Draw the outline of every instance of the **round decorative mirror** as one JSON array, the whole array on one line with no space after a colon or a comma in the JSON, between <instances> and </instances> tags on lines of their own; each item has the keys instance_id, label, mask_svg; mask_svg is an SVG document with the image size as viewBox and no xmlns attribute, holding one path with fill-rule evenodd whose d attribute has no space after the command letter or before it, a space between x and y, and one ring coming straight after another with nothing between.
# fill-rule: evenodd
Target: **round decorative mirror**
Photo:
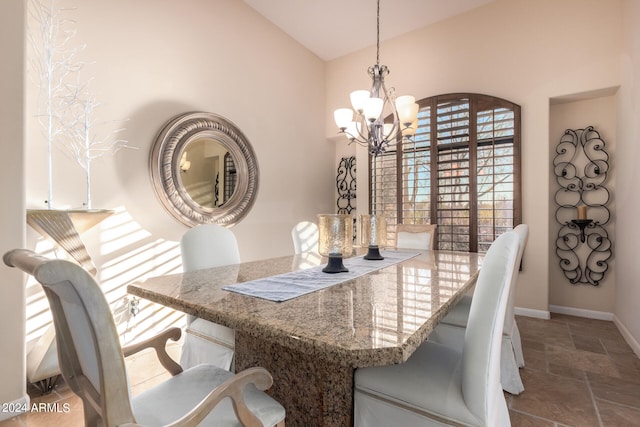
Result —
<instances>
[{"instance_id":1,"label":"round decorative mirror","mask_svg":"<svg viewBox=\"0 0 640 427\"><path fill-rule=\"evenodd\" d=\"M161 130L152 148L150 158L150 171L154 189L160 201L170 214L186 225L193 226L203 223L217 223L222 225L231 226L239 222L248 212L254 203L258 187L258 164L249 141L233 123L222 117L212 113L202 112L191 112L179 116L168 122Z\"/></svg>"}]
</instances>

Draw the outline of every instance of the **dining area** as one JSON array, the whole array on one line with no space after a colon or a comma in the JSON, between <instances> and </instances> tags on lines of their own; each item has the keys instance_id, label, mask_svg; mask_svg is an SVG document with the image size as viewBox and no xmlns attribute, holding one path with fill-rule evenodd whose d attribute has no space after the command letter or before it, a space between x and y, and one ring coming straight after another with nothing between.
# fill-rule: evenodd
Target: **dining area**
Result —
<instances>
[{"instance_id":1,"label":"dining area","mask_svg":"<svg viewBox=\"0 0 640 427\"><path fill-rule=\"evenodd\" d=\"M299 237L292 231L293 255L243 262L239 260L236 241L231 230L216 224L200 224L187 231L181 240L184 272L153 277L128 284L127 293L187 314L188 319L178 368L154 340L161 362L174 375L168 382L187 377L190 371L209 368L224 373L230 383L256 369L262 369L272 381L260 386L272 401L269 405L281 406L283 426L323 426L428 425L432 423L475 425L511 425L500 381L502 363L510 361L499 348L506 343L508 353L514 355L511 340L504 340L505 315L514 316L510 293L528 234L528 226L521 225L499 237L486 254L431 249L436 227L413 225L398 228L395 245L381 249L368 234L368 247L352 246L352 215L330 215L347 227L312 227L311 239L318 242L315 250L299 251ZM66 315L78 316L56 300L68 300L70 291L57 290L55 282L65 278L73 286L89 286L89 276L77 277L80 267L61 260L48 260L27 251L12 251L5 256L5 263L33 274L49 292L59 335L65 337ZM61 365L64 381L74 384L74 378L92 366L63 359ZM72 328L59 345L70 346L69 355L84 351L74 346L76 332ZM327 272L325 264L339 253L344 264L339 273ZM249 393L246 408L260 418L265 411ZM171 400L173 386L161 384L161 392L144 392ZM194 404L204 397L202 386L188 392ZM85 417L107 417L106 407L88 415L85 399ZM106 370L99 375L100 381L109 384L113 381ZM197 418L219 425L214 413ZM466 316L469 324L455 325L455 320ZM97 399L95 405L106 405L107 396ZM146 406L133 402L133 413ZM109 364L99 360L100 369L109 369ZM58 268L59 274L42 272ZM213 387L212 395L225 384ZM105 352L98 348L98 361ZM242 397L251 389L241 388ZM142 348L150 344L141 343L133 347ZM124 348L125 357L134 351ZM82 300L82 288L75 288ZM177 416L174 409L165 415Z\"/></svg>"},{"instance_id":2,"label":"dining area","mask_svg":"<svg viewBox=\"0 0 640 427\"><path fill-rule=\"evenodd\" d=\"M362 5L348 14L341 2L323 5L329 16L319 14L309 5L282 9L285 20L272 19L279 10L268 1L168 2L159 8L154 2L8 2L1 7L5 31L5 122L11 144L5 144L3 251L24 247L54 262L80 258L91 278L71 268L84 287L99 287L109 310L93 310L116 325L113 341L101 326L92 342L111 341L111 358L133 376L107 373L121 396L132 399L173 378L154 396L131 403L132 422L174 410L169 398L141 413L139 403L181 388L189 397L179 411L188 412L210 393L223 394L223 383L254 383L248 408L271 408L262 425L392 425L440 423L482 425L505 419L495 380L498 376L512 425L631 426L640 418L636 263L634 257L636 204L623 202L633 184L635 123L628 107L639 97L631 89L638 76L629 72L640 56L633 41L640 17L633 2L545 2L496 0L431 21L434 10L412 9L419 26L394 22L395 2ZM1 427L84 425L86 406L106 415L111 409L101 407L102 389L93 385L87 398L78 397L73 381L59 377L57 337L46 288L28 272L41 263L28 256L24 269L3 266L3 353L1 401L18 409L29 403L71 403L71 413L0 413ZM470 387L462 372L481 372L463 356L477 353L466 335L479 336L476 297L492 243L522 223L532 230L505 308L498 369L490 356L491 375L484 387ZM357 216L385 212L389 227L388 241L378 249L384 260L364 260L367 244L341 259L348 272L322 273L329 260L312 245L298 250L288 233L299 222L317 223L316 215L344 210ZM48 99L39 60L47 60L41 19L48 16L71 26L66 46L81 56L61 54L52 62L83 61L82 77L70 63L58 98ZM182 257L181 236L206 223L218 223L234 235L238 248L216 252L217 265L191 265ZM559 142L572 149L563 132L592 126L598 131L611 158L594 166L576 163L575 173L557 163ZM65 149L82 135L74 130L84 122L79 102L97 94L93 136L124 148L83 167L80 154L67 158ZM365 40L355 49L326 58L287 30L307 17L321 26L302 25L327 45L335 35L341 48L361 34ZM36 210L55 215L111 213L94 227L62 227L59 218L50 228L60 233L40 233L28 219ZM414 248L397 237L402 226L437 226L429 248ZM381 97L391 132L359 98L349 113L350 90L369 89L369 99ZM584 171L606 178L611 197L593 199ZM155 354L163 345L146 338L162 330L176 366ZM264 289L278 284L275 301L244 292L246 285ZM214 405L217 423L237 416L232 403ZM555 179L582 180L563 189L558 198ZM207 379L196 396L189 393L193 379ZM567 16L570 22L599 22L566 32ZM446 389L465 392L448 394L422 384L446 384ZM350 18L342 37L336 29L339 18ZM44 395L32 387L44 375ZM48 368L43 375L30 375L32 366ZM61 127L47 133L47 116ZM560 246L578 261L558 256ZM311 291L288 298L293 288ZM97 382L95 371L80 384ZM206 376L191 370L207 364ZM60 10L40 15L40 6ZM594 246L594 264L584 264ZM449 419L448 408L464 419ZM576 148L605 147L579 143Z\"/></svg>"},{"instance_id":3,"label":"dining area","mask_svg":"<svg viewBox=\"0 0 640 427\"><path fill-rule=\"evenodd\" d=\"M97 276L68 260L45 258L28 249L6 252L4 263L30 274L43 286L55 323L61 377L83 401L86 425L96 420L168 424L172 422L255 425L330 426L448 423L471 425L510 425L500 381L509 378L517 380L523 361L514 342L513 286L528 234L528 226L521 224L514 230L496 226L487 252L436 244L451 237L451 226L415 220L402 223L383 214L318 214L315 221L302 221L292 227L289 255L270 257L268 251L245 262L234 229L254 207L260 180L256 156L248 139L234 123L214 113L190 112L173 117L161 129L149 153L150 174L156 196L168 214L187 227L179 239L181 273L150 275L127 283L126 294L186 315L185 330L173 326L154 337L123 346ZM167 381L128 400L121 393L128 388L124 359L152 346L171 376ZM179 362L167 355L163 345L167 340L183 340ZM509 316L507 339L501 339ZM183 174L201 177L185 181ZM94 346L76 345L88 341Z\"/></svg>"},{"instance_id":4,"label":"dining area","mask_svg":"<svg viewBox=\"0 0 640 427\"><path fill-rule=\"evenodd\" d=\"M384 425L404 418L385 407L382 414L371 415L370 402L372 398L371 385L359 388L358 377L378 368L407 366L430 344L462 354L466 324L454 326L440 323L471 299L485 259L484 254L433 250L434 226L412 225L398 228L396 245L379 251L382 259L367 260L370 248L348 246L350 256L344 258L344 271L338 274L326 273L327 250L317 243L331 239L326 230L311 221L292 229L294 255L242 263L235 258L226 266L223 255L209 261L210 268L189 258L209 252L236 253L231 231L215 225L199 225L184 234L181 244L184 266L199 266L181 273L151 278L128 285L129 294L184 312L196 322L206 322L211 328L210 346L220 347L219 326L232 331L232 344L224 344L233 354L233 363L224 365L238 372L257 366L266 368L275 380L268 393L285 407L287 425L314 426ZM501 320L508 314L513 318L513 300L509 290L517 275L513 268L521 258L529 228L522 224L517 232L507 233L512 240L510 256L503 255L497 265L505 270L502 280L492 280L503 287L493 291L493 304L485 302L489 307L502 308ZM496 343L485 343L485 354L492 347L494 386L499 385L500 363L495 361ZM497 425L482 419L484 412L478 418L464 421L472 425ZM500 425L510 425L504 404L498 419ZM194 339L206 339L205 328L197 326ZM223 250L211 248L216 242L232 242ZM508 354L514 354L510 338L506 343ZM195 241L198 233L209 236L207 240ZM334 215L338 219L346 219L352 224L350 215ZM452 378L459 374L460 365L450 372ZM430 417L442 421L442 417L437 410ZM341 235L353 235L348 225ZM451 415L453 421L460 413L459 407ZM190 340L190 328L188 324L185 339ZM500 306L496 295L505 296ZM327 227L334 234L340 227ZM445 327L453 328L458 333L449 333ZM332 251L345 251L344 245ZM387 406L389 396L383 392ZM477 378L466 382L478 383Z\"/></svg>"},{"instance_id":5,"label":"dining area","mask_svg":"<svg viewBox=\"0 0 640 427\"><path fill-rule=\"evenodd\" d=\"M341 426L426 425L524 425L541 401L557 398L546 395L532 379L541 374L539 360L533 359L531 321L524 322L528 369L524 369L523 343L514 312L513 292L528 236L528 225L521 224L499 236L485 254L435 249L436 226L429 224L397 224L394 244L376 249L380 259L368 259L373 241L349 248L349 256L340 256L345 272L326 273L329 252L318 243L328 238L324 229L311 220L294 225L291 233L292 255L242 262L237 242L232 229L213 224L196 225L185 232L180 242L183 272L160 275L129 283L127 293L187 315L187 328L181 332L172 327L163 338L180 339L181 347L172 359L161 352L162 342L139 343L136 350L151 346L160 354L160 363L174 376L205 366L223 374L229 384L241 383L247 393L247 384L258 384L263 393L256 403L251 395L247 402L248 412L269 413L266 419L258 415L261 425ZM69 264L62 260L47 260L34 254L6 255L5 262L37 275L41 264ZM203 422L253 425L230 407L217 403L209 418L202 412ZM167 385L155 392L146 412L158 412L158 392L167 399L166 409L172 407L173 386ZM213 388L187 389L194 407L207 393L218 394L228 384L216 384ZM546 415L551 419L575 416L575 406L568 400L564 412ZM136 357L131 348L122 349L126 362ZM339 234L342 242L354 231L347 226ZM522 383L527 379L534 388L527 394ZM348 222L353 223L349 215L334 215ZM336 227L328 227L335 241ZM592 393L604 393L595 384ZM173 365L179 359L181 368Z\"/></svg>"},{"instance_id":6,"label":"dining area","mask_svg":"<svg viewBox=\"0 0 640 427\"><path fill-rule=\"evenodd\" d=\"M235 367L237 372L252 366L264 366L274 377L273 396L287 408L287 425L352 425L353 371L360 367L403 363L428 336L440 319L474 285L482 260L481 255L434 251L420 254L411 251L412 257L394 265L324 289L282 302L275 302L222 289L238 284L294 271L304 254L250 262L154 278L129 285L128 291L132 294L235 329Z\"/></svg>"}]
</instances>

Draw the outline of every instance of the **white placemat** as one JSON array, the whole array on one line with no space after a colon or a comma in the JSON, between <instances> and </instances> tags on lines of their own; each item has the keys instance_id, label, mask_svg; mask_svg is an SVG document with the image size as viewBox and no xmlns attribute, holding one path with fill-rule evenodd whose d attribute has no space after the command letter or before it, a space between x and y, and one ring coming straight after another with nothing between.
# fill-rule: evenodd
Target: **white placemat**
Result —
<instances>
[{"instance_id":1,"label":"white placemat","mask_svg":"<svg viewBox=\"0 0 640 427\"><path fill-rule=\"evenodd\" d=\"M314 267L298 271L292 272L233 285L224 286L222 289L247 295L265 299L276 302L281 302L348 281L376 270L382 269L419 255L419 253L413 252L382 251L385 260L365 260L361 255L344 260L344 264L349 270L348 272L331 274L322 272L324 265Z\"/></svg>"}]
</instances>

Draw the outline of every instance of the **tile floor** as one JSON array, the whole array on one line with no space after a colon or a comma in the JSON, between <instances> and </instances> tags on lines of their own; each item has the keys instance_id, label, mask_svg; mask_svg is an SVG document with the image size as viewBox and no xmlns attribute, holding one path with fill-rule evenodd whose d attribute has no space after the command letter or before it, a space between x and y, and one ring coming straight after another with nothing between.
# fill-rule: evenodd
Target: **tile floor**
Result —
<instances>
[{"instance_id":1,"label":"tile floor","mask_svg":"<svg viewBox=\"0 0 640 427\"><path fill-rule=\"evenodd\" d=\"M505 394L510 410L512 427L535 427L590 427L617 427L640 426L640 359L634 354L612 322L553 314L551 320L517 317L523 343L526 367L520 371L526 390L519 396ZM57 403L68 403L70 410L66 413L30 413L0 423L0 427L69 427L82 425L82 404L63 383L51 394L39 397L34 395L33 402ZM154 352L146 352L129 358L127 362L134 394L162 380L166 375L156 361ZM180 347L176 345L170 351L176 358Z\"/></svg>"}]
</instances>

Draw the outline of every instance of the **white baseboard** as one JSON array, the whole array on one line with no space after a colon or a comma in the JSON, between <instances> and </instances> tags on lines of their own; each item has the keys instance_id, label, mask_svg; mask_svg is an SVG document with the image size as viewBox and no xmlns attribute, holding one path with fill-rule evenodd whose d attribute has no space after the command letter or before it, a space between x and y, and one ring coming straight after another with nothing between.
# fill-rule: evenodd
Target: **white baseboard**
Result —
<instances>
[{"instance_id":1,"label":"white baseboard","mask_svg":"<svg viewBox=\"0 0 640 427\"><path fill-rule=\"evenodd\" d=\"M618 317L614 315L613 321L623 336L625 340L629 345L637 356L640 358L640 344L632 335L629 331L624 325L618 318Z\"/></svg>"},{"instance_id":2,"label":"white baseboard","mask_svg":"<svg viewBox=\"0 0 640 427\"><path fill-rule=\"evenodd\" d=\"M576 308L570 307L550 305L549 309L551 313L555 313L587 318L602 320L613 321L614 317L613 313L596 311Z\"/></svg>"},{"instance_id":3,"label":"white baseboard","mask_svg":"<svg viewBox=\"0 0 640 427\"><path fill-rule=\"evenodd\" d=\"M538 318L547 320L550 319L550 315L549 311L537 310L519 307L515 307L514 310L515 314L518 315L528 317Z\"/></svg>"},{"instance_id":4,"label":"white baseboard","mask_svg":"<svg viewBox=\"0 0 640 427\"><path fill-rule=\"evenodd\" d=\"M1 412L0 410L0 421L4 421L13 417L29 411L30 400L28 395L26 395L21 398L7 403L2 403L3 407Z\"/></svg>"}]
</instances>

